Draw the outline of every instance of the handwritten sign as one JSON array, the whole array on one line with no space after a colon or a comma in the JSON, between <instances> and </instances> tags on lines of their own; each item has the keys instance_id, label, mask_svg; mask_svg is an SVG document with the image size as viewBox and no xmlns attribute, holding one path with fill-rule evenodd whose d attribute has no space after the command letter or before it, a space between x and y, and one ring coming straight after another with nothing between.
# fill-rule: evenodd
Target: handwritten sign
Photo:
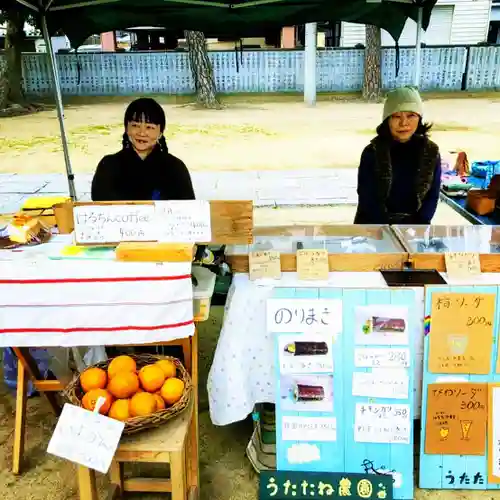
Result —
<instances>
[{"instance_id":1,"label":"handwritten sign","mask_svg":"<svg viewBox=\"0 0 500 500\"><path fill-rule=\"evenodd\" d=\"M337 440L337 429L336 418L332 417L307 417L283 416L282 423L282 439L285 441L307 441L320 442L324 441L333 442Z\"/></svg>"},{"instance_id":2,"label":"handwritten sign","mask_svg":"<svg viewBox=\"0 0 500 500\"><path fill-rule=\"evenodd\" d=\"M490 383L488 386L488 483L500 484L500 383Z\"/></svg>"},{"instance_id":3,"label":"handwritten sign","mask_svg":"<svg viewBox=\"0 0 500 500\"><path fill-rule=\"evenodd\" d=\"M269 299L267 302L267 331L277 333L329 333L331 338L342 331L342 301L335 299Z\"/></svg>"},{"instance_id":4,"label":"handwritten sign","mask_svg":"<svg viewBox=\"0 0 500 500\"><path fill-rule=\"evenodd\" d=\"M297 259L297 271L299 280L328 280L329 270L328 250L298 250L296 255Z\"/></svg>"},{"instance_id":5,"label":"handwritten sign","mask_svg":"<svg viewBox=\"0 0 500 500\"><path fill-rule=\"evenodd\" d=\"M393 369L388 369L384 370L378 370L371 373L363 372L353 372L352 396L356 396L374 398L403 399L408 399L409 387L409 377L405 370Z\"/></svg>"},{"instance_id":6,"label":"handwritten sign","mask_svg":"<svg viewBox=\"0 0 500 500\"><path fill-rule=\"evenodd\" d=\"M183 243L197 243L210 242L212 238L211 229L211 222L210 205L208 201L200 200L173 200L171 201L155 201L155 218L157 226L157 238L160 242Z\"/></svg>"},{"instance_id":7,"label":"handwritten sign","mask_svg":"<svg viewBox=\"0 0 500 500\"><path fill-rule=\"evenodd\" d=\"M249 253L249 276L251 281L265 278L274 279L281 279L281 264L280 253L276 251L257 251Z\"/></svg>"},{"instance_id":8,"label":"handwritten sign","mask_svg":"<svg viewBox=\"0 0 500 500\"><path fill-rule=\"evenodd\" d=\"M120 440L124 427L124 423L84 409L69 404L65 404L55 430L49 443L48 453L100 472L104 474L108 472L110 466Z\"/></svg>"},{"instance_id":9,"label":"handwritten sign","mask_svg":"<svg viewBox=\"0 0 500 500\"><path fill-rule=\"evenodd\" d=\"M356 442L377 443L410 444L410 434L411 430L410 413L410 406L407 404L374 404L356 403L355 416L354 433Z\"/></svg>"},{"instance_id":10,"label":"handwritten sign","mask_svg":"<svg viewBox=\"0 0 500 500\"><path fill-rule=\"evenodd\" d=\"M157 237L154 221L155 209L154 205L141 205L137 204L123 205L102 205L89 204L74 207L74 226L75 243L80 244L105 244L118 243L124 241L156 241Z\"/></svg>"},{"instance_id":11,"label":"handwritten sign","mask_svg":"<svg viewBox=\"0 0 500 500\"><path fill-rule=\"evenodd\" d=\"M410 365L410 352L408 348L355 348L354 352L355 366L361 368L408 368Z\"/></svg>"},{"instance_id":12,"label":"handwritten sign","mask_svg":"<svg viewBox=\"0 0 500 500\"><path fill-rule=\"evenodd\" d=\"M425 450L425 454L461 455L484 455L486 446L486 429L488 414L488 384L466 383L429 384L427 394L427 408Z\"/></svg>"},{"instance_id":13,"label":"handwritten sign","mask_svg":"<svg viewBox=\"0 0 500 500\"><path fill-rule=\"evenodd\" d=\"M480 258L478 253L456 252L452 253L446 253L445 256L446 269L449 277L464 278L481 274Z\"/></svg>"},{"instance_id":14,"label":"handwritten sign","mask_svg":"<svg viewBox=\"0 0 500 500\"><path fill-rule=\"evenodd\" d=\"M345 473L293 472L280 471L260 471L259 500L286 500L290 499L299 500L321 499L326 497L331 499L348 498L353 500L362 499L372 499L393 500L393 479L391 475L381 475Z\"/></svg>"},{"instance_id":15,"label":"handwritten sign","mask_svg":"<svg viewBox=\"0 0 500 500\"><path fill-rule=\"evenodd\" d=\"M429 339L429 372L434 373L449 373L488 374L490 371L496 296L492 294L476 294L440 293L434 292L432 296L431 323Z\"/></svg>"}]
</instances>

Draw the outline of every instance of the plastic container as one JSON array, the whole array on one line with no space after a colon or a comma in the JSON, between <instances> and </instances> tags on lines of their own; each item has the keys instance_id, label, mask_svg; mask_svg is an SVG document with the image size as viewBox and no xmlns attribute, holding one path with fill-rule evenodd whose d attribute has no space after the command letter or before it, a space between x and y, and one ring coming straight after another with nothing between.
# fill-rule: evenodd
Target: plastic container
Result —
<instances>
[{"instance_id":1,"label":"plastic container","mask_svg":"<svg viewBox=\"0 0 500 500\"><path fill-rule=\"evenodd\" d=\"M209 316L211 300L214 290L216 279L216 274L206 268L199 266L193 266L192 271L193 276L197 279L198 282L197 287L193 286L193 297L194 319L198 322L206 321Z\"/></svg>"}]
</instances>

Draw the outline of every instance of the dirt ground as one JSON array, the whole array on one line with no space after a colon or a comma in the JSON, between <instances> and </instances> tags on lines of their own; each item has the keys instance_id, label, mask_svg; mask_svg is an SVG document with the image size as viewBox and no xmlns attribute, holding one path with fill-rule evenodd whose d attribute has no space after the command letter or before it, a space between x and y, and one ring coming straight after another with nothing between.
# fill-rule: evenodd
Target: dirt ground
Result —
<instances>
[{"instance_id":1,"label":"dirt ground","mask_svg":"<svg viewBox=\"0 0 500 500\"><path fill-rule=\"evenodd\" d=\"M356 167L362 150L371 138L380 120L382 108L380 104L365 104L351 96L322 96L315 108L308 108L295 96L235 96L226 98L227 108L220 111L200 110L164 97L158 99L164 104L168 119L167 139L171 152L181 157L192 171L229 170L258 170L277 169ZM445 152L459 148L466 150L471 159L500 159L500 94L462 94L426 95L426 120L434 123L433 138ZM122 120L126 105L132 98L82 98L70 100L67 104L65 113L73 166L76 172L92 172L102 157L119 149L123 130ZM59 136L59 125L54 109L33 115L0 119L0 172L35 173L55 173L65 171Z\"/></svg>"}]
</instances>

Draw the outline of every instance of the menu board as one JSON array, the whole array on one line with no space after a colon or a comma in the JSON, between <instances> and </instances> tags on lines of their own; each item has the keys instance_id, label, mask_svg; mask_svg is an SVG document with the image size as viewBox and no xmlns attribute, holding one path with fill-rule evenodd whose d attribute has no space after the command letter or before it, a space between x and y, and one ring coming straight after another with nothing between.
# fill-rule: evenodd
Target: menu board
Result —
<instances>
[{"instance_id":1,"label":"menu board","mask_svg":"<svg viewBox=\"0 0 500 500\"><path fill-rule=\"evenodd\" d=\"M413 344L410 333L415 331L413 309L416 298L412 290L397 291L301 288L278 288L267 302L267 330L275 339L277 390L276 399L277 471L353 473L392 477L394 499L413 499Z\"/></svg>"},{"instance_id":2,"label":"menu board","mask_svg":"<svg viewBox=\"0 0 500 500\"><path fill-rule=\"evenodd\" d=\"M426 288L425 309L427 327L424 342L424 362L420 475L420 487L427 489L470 489L481 490L498 489L500 480L500 377L497 373L498 359L498 287L494 286L433 286Z\"/></svg>"}]
</instances>

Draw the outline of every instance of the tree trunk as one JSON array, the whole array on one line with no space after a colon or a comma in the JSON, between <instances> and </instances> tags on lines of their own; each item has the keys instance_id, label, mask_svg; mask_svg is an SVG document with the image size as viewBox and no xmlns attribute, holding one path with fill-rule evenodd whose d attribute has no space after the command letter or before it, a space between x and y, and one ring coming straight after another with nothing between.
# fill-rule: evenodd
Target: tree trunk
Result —
<instances>
[{"instance_id":1,"label":"tree trunk","mask_svg":"<svg viewBox=\"0 0 500 500\"><path fill-rule=\"evenodd\" d=\"M7 22L7 26L5 42L5 56L6 64L4 68L0 68L0 109L4 109L10 104L24 104L24 95L22 85L22 61L21 57L22 51L22 44L25 35L24 30L25 16L21 9L12 8L6 12Z\"/></svg>"},{"instance_id":2,"label":"tree trunk","mask_svg":"<svg viewBox=\"0 0 500 500\"><path fill-rule=\"evenodd\" d=\"M366 37L365 60L364 74L363 95L363 99L370 101L378 101L381 96L381 88L382 84L381 71L381 31L378 27L370 25L366 25Z\"/></svg>"},{"instance_id":3,"label":"tree trunk","mask_svg":"<svg viewBox=\"0 0 500 500\"><path fill-rule=\"evenodd\" d=\"M185 36L189 52L189 57L192 75L194 81L198 104L206 108L217 109L221 108L221 104L217 98L213 69L210 61L208 55L205 37L203 32L195 31L185 31Z\"/></svg>"}]
</instances>

